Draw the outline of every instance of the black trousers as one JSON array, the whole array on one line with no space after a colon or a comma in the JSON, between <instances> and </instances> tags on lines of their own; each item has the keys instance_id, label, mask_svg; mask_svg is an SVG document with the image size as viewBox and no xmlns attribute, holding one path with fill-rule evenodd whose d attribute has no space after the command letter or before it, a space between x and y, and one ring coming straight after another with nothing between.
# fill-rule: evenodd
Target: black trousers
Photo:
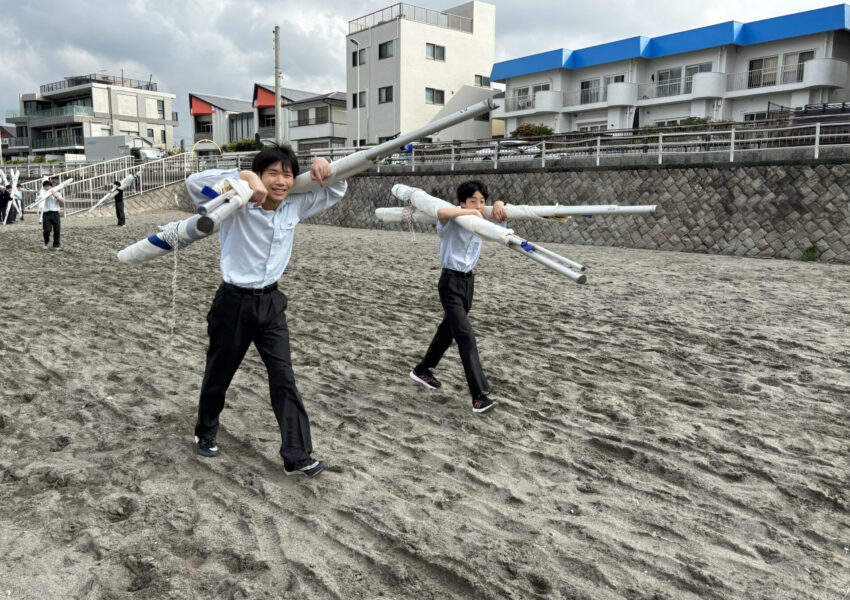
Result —
<instances>
[{"instance_id":1,"label":"black trousers","mask_svg":"<svg viewBox=\"0 0 850 600\"><path fill-rule=\"evenodd\" d=\"M118 221L117 225L121 226L125 224L124 203L122 199L121 201L115 201L116 216Z\"/></svg>"},{"instance_id":2,"label":"black trousers","mask_svg":"<svg viewBox=\"0 0 850 600\"><path fill-rule=\"evenodd\" d=\"M53 247L56 247L60 246L60 213L57 211L49 211L43 213L42 219L44 244L47 245L49 243L51 231L53 232Z\"/></svg>"},{"instance_id":3,"label":"black trousers","mask_svg":"<svg viewBox=\"0 0 850 600\"><path fill-rule=\"evenodd\" d=\"M424 357L417 368L422 369L431 369L436 367L453 340L457 342L469 389L473 398L490 390L480 362L475 336L468 318L468 314L471 308L474 290L474 275L443 269L438 285L439 296L445 312L442 320Z\"/></svg>"},{"instance_id":4,"label":"black trousers","mask_svg":"<svg viewBox=\"0 0 850 600\"><path fill-rule=\"evenodd\" d=\"M289 337L285 314L288 299L278 289L262 295L245 295L223 283L218 289L207 317L210 343L207 354L205 372L200 395L198 418L194 435L215 440L219 424L219 416L225 406L225 394L249 346L253 342L267 368L272 409L278 421L282 440L280 454L287 465L295 465L307 459L312 451L309 420L300 395L297 390L291 363Z\"/></svg>"}]
</instances>

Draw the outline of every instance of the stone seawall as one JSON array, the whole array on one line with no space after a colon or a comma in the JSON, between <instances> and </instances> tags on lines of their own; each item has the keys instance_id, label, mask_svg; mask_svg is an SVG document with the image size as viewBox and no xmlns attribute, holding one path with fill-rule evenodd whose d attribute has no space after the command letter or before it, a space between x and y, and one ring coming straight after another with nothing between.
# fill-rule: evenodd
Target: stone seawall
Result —
<instances>
[{"instance_id":1,"label":"stone seawall","mask_svg":"<svg viewBox=\"0 0 850 600\"><path fill-rule=\"evenodd\" d=\"M541 221L511 223L518 234L534 241L798 259L814 245L821 261L850 263L850 203L847 191L850 181L850 162L845 160L754 163L733 163L600 167L548 167L500 166L498 170L484 167L484 163L460 165L453 171L437 166L418 167L415 173L404 167L387 167L351 178L349 190L343 202L308 222L333 225L398 230L402 225L385 225L374 217L375 208L400 205L390 192L395 182L417 187L453 202L456 188L462 181L474 178L484 181L490 188L490 201L531 204L657 204L656 215L638 216L600 216L592 219L575 218L565 223ZM126 200L127 215L151 209L174 208L192 209L183 183L179 183ZM111 206L94 212L100 215L115 214ZM434 227L416 225L417 232L434 232Z\"/></svg>"},{"instance_id":2,"label":"stone seawall","mask_svg":"<svg viewBox=\"0 0 850 600\"><path fill-rule=\"evenodd\" d=\"M336 225L399 230L401 226L385 225L374 217L375 208L400 205L390 192L395 182L417 187L453 202L458 183L473 178L483 180L490 188L490 201L530 204L658 204L657 214L644 216L600 216L592 219L575 218L565 223L539 221L514 223L510 225L520 235L536 241L798 259L812 246L817 247L820 261L850 263L850 206L847 191L850 180L850 162L811 161L790 163L638 166L616 167L482 169L480 165L453 171L432 167L419 167L416 173L383 167L380 174L372 172L351 178L348 196L338 205L308 222ZM434 231L433 227L417 226L417 231Z\"/></svg>"}]
</instances>

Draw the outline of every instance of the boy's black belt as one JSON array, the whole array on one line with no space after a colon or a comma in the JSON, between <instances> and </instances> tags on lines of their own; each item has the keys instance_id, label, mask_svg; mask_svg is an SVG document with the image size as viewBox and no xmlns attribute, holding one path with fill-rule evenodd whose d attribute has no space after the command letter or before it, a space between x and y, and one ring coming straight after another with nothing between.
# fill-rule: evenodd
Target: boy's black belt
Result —
<instances>
[{"instance_id":1,"label":"boy's black belt","mask_svg":"<svg viewBox=\"0 0 850 600\"><path fill-rule=\"evenodd\" d=\"M228 289L243 295L263 295L274 291L278 289L277 283L272 284L263 288L243 288L223 281L223 286Z\"/></svg>"},{"instance_id":2,"label":"boy's black belt","mask_svg":"<svg viewBox=\"0 0 850 600\"><path fill-rule=\"evenodd\" d=\"M468 272L457 271L451 269L443 268L442 271L447 274L459 277L465 278L469 278L474 276L472 271Z\"/></svg>"}]
</instances>

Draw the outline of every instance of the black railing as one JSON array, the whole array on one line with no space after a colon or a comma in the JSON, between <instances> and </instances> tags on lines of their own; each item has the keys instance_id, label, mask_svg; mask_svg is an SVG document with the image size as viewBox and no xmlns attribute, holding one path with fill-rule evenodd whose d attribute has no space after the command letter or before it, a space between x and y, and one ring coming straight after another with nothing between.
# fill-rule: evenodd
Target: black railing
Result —
<instances>
[{"instance_id":1,"label":"black railing","mask_svg":"<svg viewBox=\"0 0 850 600\"><path fill-rule=\"evenodd\" d=\"M53 92L90 83L102 83L112 85L116 85L150 91L157 91L157 83L110 75L96 74L69 77L61 81L51 83L40 86L40 93L46 93Z\"/></svg>"}]
</instances>

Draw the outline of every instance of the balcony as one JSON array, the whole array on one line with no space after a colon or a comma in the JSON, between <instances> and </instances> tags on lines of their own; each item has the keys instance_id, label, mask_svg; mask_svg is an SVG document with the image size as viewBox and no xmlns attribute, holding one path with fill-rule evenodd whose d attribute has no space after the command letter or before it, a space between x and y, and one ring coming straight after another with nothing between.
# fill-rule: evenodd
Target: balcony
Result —
<instances>
[{"instance_id":1,"label":"balcony","mask_svg":"<svg viewBox=\"0 0 850 600\"><path fill-rule=\"evenodd\" d=\"M603 87L593 87L564 93L563 98L563 107L570 107L607 102L608 94L608 86Z\"/></svg>"},{"instance_id":2,"label":"balcony","mask_svg":"<svg viewBox=\"0 0 850 600\"><path fill-rule=\"evenodd\" d=\"M535 107L534 95L525 95L523 96L515 96L505 99L505 112L513 112L527 110L533 110Z\"/></svg>"},{"instance_id":3,"label":"balcony","mask_svg":"<svg viewBox=\"0 0 850 600\"><path fill-rule=\"evenodd\" d=\"M638 86L638 100L648 100L660 98L665 98L690 93L691 89L692 81L691 77L666 80L656 83L642 84Z\"/></svg>"},{"instance_id":4,"label":"balcony","mask_svg":"<svg viewBox=\"0 0 850 600\"><path fill-rule=\"evenodd\" d=\"M26 111L26 115L31 122L48 119L53 119L67 117L86 117L90 118L94 116L94 112L92 107L71 105L49 109L34 111Z\"/></svg>"},{"instance_id":5,"label":"balcony","mask_svg":"<svg viewBox=\"0 0 850 600\"><path fill-rule=\"evenodd\" d=\"M307 126L314 125L325 124L330 122L329 118L325 117L320 118L306 119L289 120L289 126L292 127Z\"/></svg>"},{"instance_id":6,"label":"balcony","mask_svg":"<svg viewBox=\"0 0 850 600\"><path fill-rule=\"evenodd\" d=\"M45 138L34 140L32 146L33 150L45 150L49 149L53 150L66 149L80 149L84 148L84 140L83 136L61 136L54 138Z\"/></svg>"},{"instance_id":7,"label":"balcony","mask_svg":"<svg viewBox=\"0 0 850 600\"><path fill-rule=\"evenodd\" d=\"M210 131L200 132L195 132L193 136L193 141L196 142L203 140L212 140L213 133L210 129Z\"/></svg>"},{"instance_id":8,"label":"balcony","mask_svg":"<svg viewBox=\"0 0 850 600\"><path fill-rule=\"evenodd\" d=\"M472 33L473 29L473 19L403 3L399 3L349 22L349 35L400 18L456 30Z\"/></svg>"},{"instance_id":9,"label":"balcony","mask_svg":"<svg viewBox=\"0 0 850 600\"><path fill-rule=\"evenodd\" d=\"M11 137L3 140L6 147L11 148L29 148L30 137Z\"/></svg>"},{"instance_id":10,"label":"balcony","mask_svg":"<svg viewBox=\"0 0 850 600\"><path fill-rule=\"evenodd\" d=\"M259 127L258 132L261 139L274 139L276 135L275 126L266 126L264 127Z\"/></svg>"}]
</instances>

